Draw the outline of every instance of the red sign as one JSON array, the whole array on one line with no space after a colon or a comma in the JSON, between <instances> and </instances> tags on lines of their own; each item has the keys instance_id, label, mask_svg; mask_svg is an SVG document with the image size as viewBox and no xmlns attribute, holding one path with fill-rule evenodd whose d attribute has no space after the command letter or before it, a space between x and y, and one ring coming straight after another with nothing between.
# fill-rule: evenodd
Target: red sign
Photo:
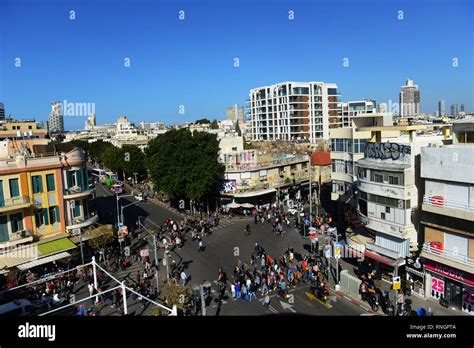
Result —
<instances>
[{"instance_id":1,"label":"red sign","mask_svg":"<svg viewBox=\"0 0 474 348\"><path fill-rule=\"evenodd\" d=\"M469 273L440 263L427 259L424 264L425 268L429 270L460 282L473 286L474 284L474 276Z\"/></svg>"}]
</instances>

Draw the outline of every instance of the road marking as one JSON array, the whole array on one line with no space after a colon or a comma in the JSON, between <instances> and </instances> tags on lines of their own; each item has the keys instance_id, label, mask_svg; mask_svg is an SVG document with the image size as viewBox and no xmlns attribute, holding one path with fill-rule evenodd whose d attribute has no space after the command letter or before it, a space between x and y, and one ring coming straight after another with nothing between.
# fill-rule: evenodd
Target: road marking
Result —
<instances>
[{"instance_id":1,"label":"road marking","mask_svg":"<svg viewBox=\"0 0 474 348\"><path fill-rule=\"evenodd\" d=\"M296 313L296 311L291 304L285 302L280 300L280 303L283 309L287 309L294 313Z\"/></svg>"},{"instance_id":2,"label":"road marking","mask_svg":"<svg viewBox=\"0 0 474 348\"><path fill-rule=\"evenodd\" d=\"M273 306L269 305L268 308L269 310L276 314L280 314L279 313Z\"/></svg>"},{"instance_id":3,"label":"road marking","mask_svg":"<svg viewBox=\"0 0 474 348\"><path fill-rule=\"evenodd\" d=\"M311 300L314 300L318 302L324 306L329 309L333 307L333 306L319 299L313 294L309 292L305 292L306 296Z\"/></svg>"}]
</instances>

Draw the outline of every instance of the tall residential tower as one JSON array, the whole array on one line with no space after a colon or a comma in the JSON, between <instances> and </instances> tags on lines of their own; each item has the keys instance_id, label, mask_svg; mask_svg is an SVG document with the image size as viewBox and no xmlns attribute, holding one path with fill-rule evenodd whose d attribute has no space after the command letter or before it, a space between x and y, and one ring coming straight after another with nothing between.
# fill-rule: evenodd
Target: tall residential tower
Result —
<instances>
[{"instance_id":1,"label":"tall residential tower","mask_svg":"<svg viewBox=\"0 0 474 348\"><path fill-rule=\"evenodd\" d=\"M406 85L401 87L400 98L400 116L402 117L417 116L420 112L420 93L418 85L414 85L413 80L407 80Z\"/></svg>"},{"instance_id":2,"label":"tall residential tower","mask_svg":"<svg viewBox=\"0 0 474 348\"><path fill-rule=\"evenodd\" d=\"M342 127L341 113L337 85L333 83L313 82L284 82L278 84L256 88L250 91L250 101L249 105L251 118L252 140L308 140L313 143L320 139L329 139L329 129Z\"/></svg>"}]
</instances>

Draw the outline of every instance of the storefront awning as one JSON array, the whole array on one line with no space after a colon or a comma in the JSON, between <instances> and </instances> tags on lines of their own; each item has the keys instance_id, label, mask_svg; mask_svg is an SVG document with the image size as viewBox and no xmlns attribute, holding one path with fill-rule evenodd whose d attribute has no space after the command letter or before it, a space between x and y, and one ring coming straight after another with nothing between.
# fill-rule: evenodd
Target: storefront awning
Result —
<instances>
[{"instance_id":1,"label":"storefront awning","mask_svg":"<svg viewBox=\"0 0 474 348\"><path fill-rule=\"evenodd\" d=\"M28 269L55 261L61 259L71 256L72 255L66 252L61 252L56 254L45 257L29 262L22 264L17 266L17 268L23 271Z\"/></svg>"},{"instance_id":2,"label":"storefront awning","mask_svg":"<svg viewBox=\"0 0 474 348\"><path fill-rule=\"evenodd\" d=\"M364 253L364 256L389 266L394 268L398 263L398 267L404 264L404 260L395 260L381 255L377 253L366 249Z\"/></svg>"},{"instance_id":3,"label":"storefront awning","mask_svg":"<svg viewBox=\"0 0 474 348\"><path fill-rule=\"evenodd\" d=\"M276 192L276 189L272 188L270 188L268 189L261 190L255 191L251 191L243 193L234 194L234 197L237 198L245 198L258 196L267 194L271 193Z\"/></svg>"},{"instance_id":4,"label":"storefront awning","mask_svg":"<svg viewBox=\"0 0 474 348\"><path fill-rule=\"evenodd\" d=\"M49 242L38 244L38 251L41 256L46 255L54 254L76 248L76 245L69 240L70 239L66 237Z\"/></svg>"}]
</instances>

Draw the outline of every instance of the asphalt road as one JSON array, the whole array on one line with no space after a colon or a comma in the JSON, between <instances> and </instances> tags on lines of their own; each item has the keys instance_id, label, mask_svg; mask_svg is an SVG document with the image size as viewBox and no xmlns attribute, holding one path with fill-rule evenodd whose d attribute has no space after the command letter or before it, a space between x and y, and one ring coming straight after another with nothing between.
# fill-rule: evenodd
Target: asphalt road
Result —
<instances>
[{"instance_id":1,"label":"asphalt road","mask_svg":"<svg viewBox=\"0 0 474 348\"><path fill-rule=\"evenodd\" d=\"M223 268L230 278L234 266L239 260L244 261L249 260L254 249L255 243L262 245L273 258L278 258L289 246L302 253L306 253L309 248L309 240L301 237L295 229L285 231L283 236L273 235L271 231L271 225L267 223L254 225L250 219L236 217L232 219L222 219L219 227L210 235L203 238L205 248L204 252L199 252L197 244L188 238L182 249L171 251L172 260L179 264L185 264L186 272L190 279L187 285L191 288L206 281L214 282L213 293L215 295L217 272L219 267ZM360 315L363 311L348 301L333 294L327 304L310 295L308 287L299 287L290 291L293 296L291 303L285 302L275 294L271 294L270 308L265 309L259 301L245 302L230 298L230 290L226 290L226 295L221 303L213 300L207 309L207 315L254 315L277 314L336 315ZM166 218L181 219L176 214L156 204L139 202L124 209L125 223L130 227L134 226L138 216L142 216L142 222L150 229L157 225L161 225ZM98 185L97 194L97 208L102 219L112 223L116 220L116 202L115 195L105 190L104 186ZM131 269L122 273L122 277L129 276L133 277L140 269L138 265L133 265ZM160 265L160 279L162 285L166 276L165 267ZM136 201L132 197L120 199L120 204L124 205ZM244 228L249 222L252 229L251 235L244 235ZM149 242L150 255L153 255L152 238L147 238ZM158 252L158 258L161 263L163 256L162 247ZM144 231L141 236L147 236Z\"/></svg>"}]
</instances>

